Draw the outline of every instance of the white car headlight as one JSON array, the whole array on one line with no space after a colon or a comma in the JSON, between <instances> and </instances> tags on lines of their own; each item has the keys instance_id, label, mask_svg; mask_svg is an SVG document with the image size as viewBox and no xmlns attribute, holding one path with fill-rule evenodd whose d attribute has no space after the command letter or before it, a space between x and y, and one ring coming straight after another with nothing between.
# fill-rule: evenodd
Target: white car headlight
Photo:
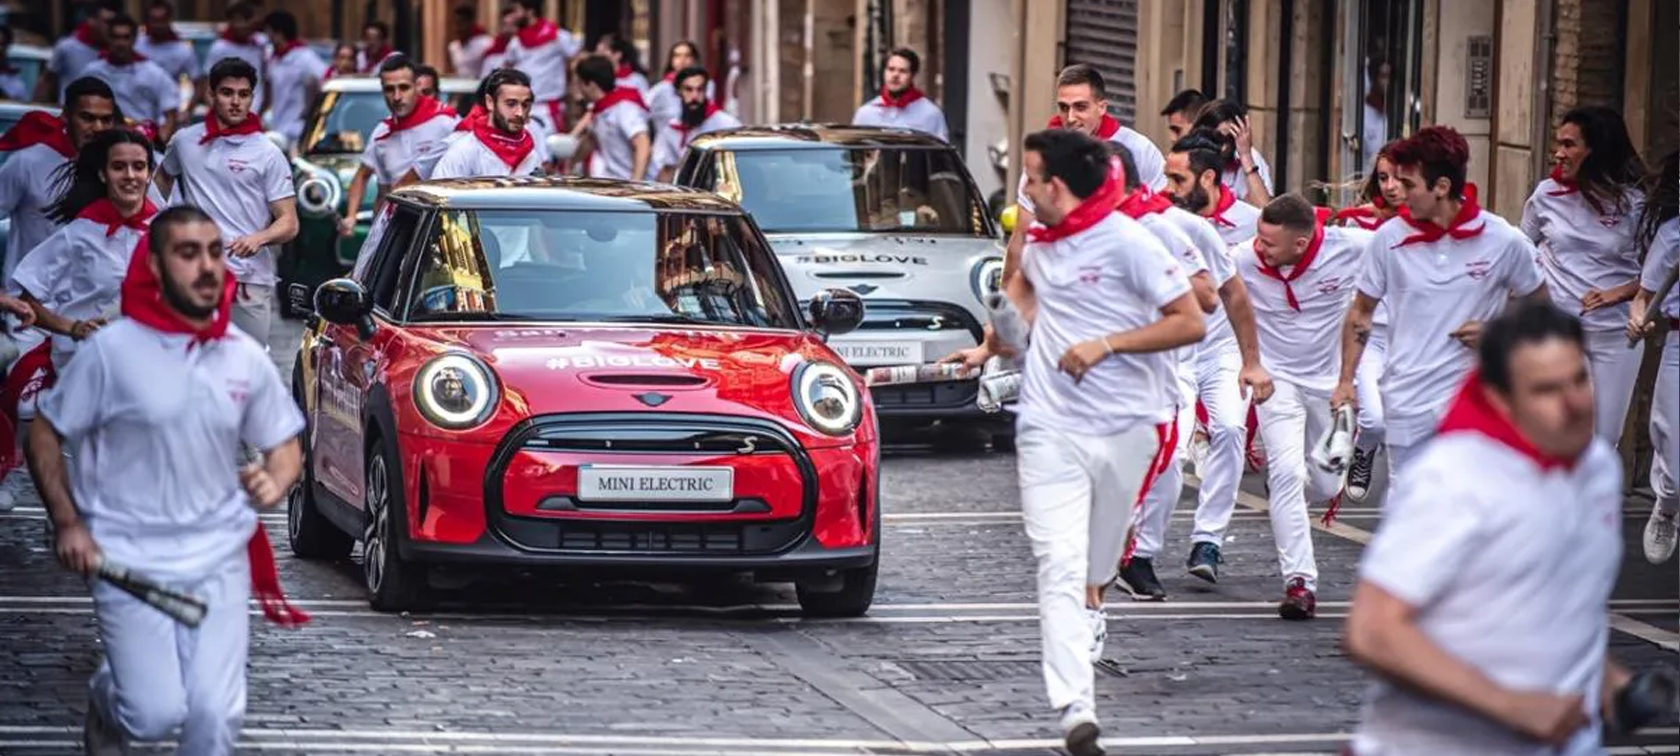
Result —
<instances>
[{"instance_id":1,"label":"white car headlight","mask_svg":"<svg viewBox=\"0 0 1680 756\"><path fill-rule=\"evenodd\" d=\"M489 419L497 403L497 388L489 369L478 360L462 353L447 353L434 358L421 367L414 380L413 395L417 407L428 420L442 428L460 430L480 425Z\"/></svg>"},{"instance_id":2,"label":"white car headlight","mask_svg":"<svg viewBox=\"0 0 1680 756\"><path fill-rule=\"evenodd\" d=\"M1002 292L1002 277L1004 262L1001 258L987 258L976 265L972 273L971 286L977 299L982 302L986 301L987 295Z\"/></svg>"},{"instance_id":3,"label":"white car headlight","mask_svg":"<svg viewBox=\"0 0 1680 756\"><path fill-rule=\"evenodd\" d=\"M848 434L855 429L861 420L862 404L858 388L843 368L827 362L809 362L794 370L793 379L794 402L805 422L820 432L836 436Z\"/></svg>"},{"instance_id":4,"label":"white car headlight","mask_svg":"<svg viewBox=\"0 0 1680 756\"><path fill-rule=\"evenodd\" d=\"M296 203L300 212L307 216L318 216L334 213L343 200L344 186L333 173L319 166L307 163L300 163L305 175L296 188Z\"/></svg>"}]
</instances>

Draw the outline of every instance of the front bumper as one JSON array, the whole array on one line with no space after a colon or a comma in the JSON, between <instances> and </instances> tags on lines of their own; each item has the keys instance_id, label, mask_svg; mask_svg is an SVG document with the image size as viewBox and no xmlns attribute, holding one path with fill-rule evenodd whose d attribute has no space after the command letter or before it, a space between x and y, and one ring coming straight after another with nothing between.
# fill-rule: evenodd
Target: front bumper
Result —
<instances>
[{"instance_id":1,"label":"front bumper","mask_svg":"<svg viewBox=\"0 0 1680 756\"><path fill-rule=\"evenodd\" d=\"M977 346L985 338L982 326L974 313L958 305L937 301L865 299L865 319L856 331L829 339L829 347L860 372L872 367L931 364L951 354ZM998 416L981 410L977 405L978 379L873 386L870 390L878 415L884 420L982 420Z\"/></svg>"}]
</instances>

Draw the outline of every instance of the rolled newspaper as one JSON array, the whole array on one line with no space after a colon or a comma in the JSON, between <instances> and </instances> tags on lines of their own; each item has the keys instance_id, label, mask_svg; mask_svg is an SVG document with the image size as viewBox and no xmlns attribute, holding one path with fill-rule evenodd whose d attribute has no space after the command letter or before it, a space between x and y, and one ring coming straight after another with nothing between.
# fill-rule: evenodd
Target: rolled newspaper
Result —
<instances>
[{"instance_id":1,"label":"rolled newspaper","mask_svg":"<svg viewBox=\"0 0 1680 756\"><path fill-rule=\"evenodd\" d=\"M960 363L931 364L873 367L865 370L866 383L872 386L961 380L973 377L979 370Z\"/></svg>"},{"instance_id":2,"label":"rolled newspaper","mask_svg":"<svg viewBox=\"0 0 1680 756\"><path fill-rule=\"evenodd\" d=\"M1326 472L1338 474L1345 470L1353 455L1355 439L1355 409L1350 403L1336 409L1329 427L1312 450L1310 456L1312 462Z\"/></svg>"},{"instance_id":3,"label":"rolled newspaper","mask_svg":"<svg viewBox=\"0 0 1680 756\"><path fill-rule=\"evenodd\" d=\"M994 293L987 296L984 303L990 314L990 320L995 337L1000 343L1017 352L1024 351L1028 343L1030 332L1030 325L1011 301L1001 294Z\"/></svg>"}]
</instances>

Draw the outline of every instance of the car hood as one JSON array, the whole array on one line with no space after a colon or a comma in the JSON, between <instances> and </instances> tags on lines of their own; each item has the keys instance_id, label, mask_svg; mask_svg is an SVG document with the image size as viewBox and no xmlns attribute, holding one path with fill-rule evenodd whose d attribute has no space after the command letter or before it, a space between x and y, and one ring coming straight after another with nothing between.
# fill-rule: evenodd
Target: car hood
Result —
<instances>
[{"instance_id":1,"label":"car hood","mask_svg":"<svg viewBox=\"0 0 1680 756\"><path fill-rule=\"evenodd\" d=\"M946 301L968 307L979 306L972 284L978 267L988 259L1002 259L1004 252L1001 240L975 237L901 235L874 233L837 233L829 234L784 234L766 235L801 300L824 288L850 288L866 300L873 299Z\"/></svg>"},{"instance_id":2,"label":"car hood","mask_svg":"<svg viewBox=\"0 0 1680 756\"><path fill-rule=\"evenodd\" d=\"M495 372L505 397L503 403L521 417L570 412L658 412L726 414L779 422L809 447L851 443L855 438L838 439L813 432L801 419L790 390L792 372L802 363L819 360L844 365L816 336L800 332L741 329L691 330L632 327L576 327L450 326L411 329L432 351L465 350L481 357ZM852 373L866 408L860 432L872 433L867 391L860 377Z\"/></svg>"}]
</instances>

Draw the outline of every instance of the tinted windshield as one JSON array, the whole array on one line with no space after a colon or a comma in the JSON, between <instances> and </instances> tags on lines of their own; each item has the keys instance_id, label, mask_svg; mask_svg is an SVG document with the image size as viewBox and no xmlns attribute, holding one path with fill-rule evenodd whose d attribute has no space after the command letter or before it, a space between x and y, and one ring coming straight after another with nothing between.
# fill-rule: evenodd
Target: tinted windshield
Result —
<instances>
[{"instance_id":1,"label":"tinted windshield","mask_svg":"<svg viewBox=\"0 0 1680 756\"><path fill-rule=\"evenodd\" d=\"M868 231L901 233L987 235L984 206L971 186L967 171L953 149L846 149L755 150L719 153L718 182L712 189L746 207L764 233Z\"/></svg>"},{"instance_id":2,"label":"tinted windshield","mask_svg":"<svg viewBox=\"0 0 1680 756\"><path fill-rule=\"evenodd\" d=\"M646 322L739 325L779 328L799 328L793 305L780 286L774 257L741 216L605 212L450 210L441 215L418 267L418 289L414 310L415 320L470 320L494 316L514 320Z\"/></svg>"}]
</instances>

